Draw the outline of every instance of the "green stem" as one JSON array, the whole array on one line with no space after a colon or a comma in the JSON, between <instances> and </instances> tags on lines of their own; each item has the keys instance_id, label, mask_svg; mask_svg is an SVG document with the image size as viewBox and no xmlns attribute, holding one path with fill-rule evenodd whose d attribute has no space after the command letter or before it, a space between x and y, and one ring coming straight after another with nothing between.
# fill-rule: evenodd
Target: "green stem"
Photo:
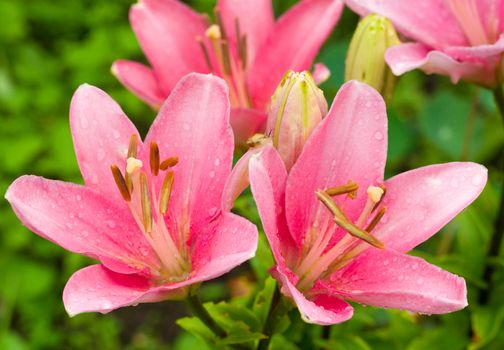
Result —
<instances>
[{"instance_id":1,"label":"green stem","mask_svg":"<svg viewBox=\"0 0 504 350\"><path fill-rule=\"evenodd\" d=\"M227 336L227 332L223 329L216 323L208 312L204 307L199 299L196 294L191 294L186 298L186 302L193 315L198 318L211 330L220 338L224 338Z\"/></svg>"},{"instance_id":2,"label":"green stem","mask_svg":"<svg viewBox=\"0 0 504 350\"><path fill-rule=\"evenodd\" d=\"M257 350L267 350L269 346L272 337L275 333L276 329L276 325L278 325L282 319L289 310L290 306L288 301L282 297L278 286L277 285L270 308L268 316L263 329L263 334L267 336L267 338L261 339L258 345Z\"/></svg>"},{"instance_id":3,"label":"green stem","mask_svg":"<svg viewBox=\"0 0 504 350\"><path fill-rule=\"evenodd\" d=\"M503 175L503 182L500 190L501 192L498 212L494 224L494 228L489 247L486 266L483 274L483 278L487 285L485 289L480 293L479 300L481 304L486 304L489 300L490 291L493 289L493 278L496 268L494 261L499 255L504 235L504 174ZM499 112L504 121L504 96L502 88L499 85L493 92L495 102L499 110ZM504 173L504 150L500 158L499 170Z\"/></svg>"}]
</instances>

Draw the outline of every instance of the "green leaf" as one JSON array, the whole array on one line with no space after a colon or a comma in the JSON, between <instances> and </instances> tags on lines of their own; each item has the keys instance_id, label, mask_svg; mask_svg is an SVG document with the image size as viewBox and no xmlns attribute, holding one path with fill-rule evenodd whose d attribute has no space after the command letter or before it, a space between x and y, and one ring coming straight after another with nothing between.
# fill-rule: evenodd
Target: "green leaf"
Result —
<instances>
[{"instance_id":1,"label":"green leaf","mask_svg":"<svg viewBox=\"0 0 504 350\"><path fill-rule=\"evenodd\" d=\"M215 344L218 338L201 320L195 317L185 317L177 320L176 322L179 326L188 332L192 334L206 342L211 344Z\"/></svg>"},{"instance_id":2,"label":"green leaf","mask_svg":"<svg viewBox=\"0 0 504 350\"><path fill-rule=\"evenodd\" d=\"M480 349L494 339L503 325L504 317L504 305L498 305L496 306L479 306L472 312L471 319L474 333L473 341L469 347L470 350Z\"/></svg>"},{"instance_id":3,"label":"green leaf","mask_svg":"<svg viewBox=\"0 0 504 350\"><path fill-rule=\"evenodd\" d=\"M262 326L264 326L268 316L272 301L273 296L277 285L276 280L270 276L265 280L263 289L257 293L252 309L254 313L259 319Z\"/></svg>"},{"instance_id":4,"label":"green leaf","mask_svg":"<svg viewBox=\"0 0 504 350\"><path fill-rule=\"evenodd\" d=\"M344 350L370 350L372 349L370 345L366 343L363 339L357 336L348 335L337 338L339 339L322 340L320 339L316 340L316 344L322 349L327 350L333 349Z\"/></svg>"},{"instance_id":5,"label":"green leaf","mask_svg":"<svg viewBox=\"0 0 504 350\"><path fill-rule=\"evenodd\" d=\"M466 349L469 342L467 335L463 333L464 329L458 329L443 327L442 327L427 331L411 342L407 348L407 350L423 350L427 349L432 350L459 350Z\"/></svg>"}]
</instances>

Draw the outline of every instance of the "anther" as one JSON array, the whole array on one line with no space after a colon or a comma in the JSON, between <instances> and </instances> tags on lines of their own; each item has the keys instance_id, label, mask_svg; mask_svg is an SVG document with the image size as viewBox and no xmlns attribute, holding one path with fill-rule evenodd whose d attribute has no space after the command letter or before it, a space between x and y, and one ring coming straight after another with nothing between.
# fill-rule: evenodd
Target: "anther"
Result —
<instances>
[{"instance_id":1,"label":"anther","mask_svg":"<svg viewBox=\"0 0 504 350\"><path fill-rule=\"evenodd\" d=\"M131 194L124 177L123 176L120 170L116 165L112 165L111 168L112 173L114 178L114 180L124 200L128 202L131 200Z\"/></svg>"},{"instance_id":2,"label":"anther","mask_svg":"<svg viewBox=\"0 0 504 350\"><path fill-rule=\"evenodd\" d=\"M380 184L379 187L380 188L381 188L383 192L379 201L377 202L376 203L373 208L372 211L373 213L376 210L383 201L387 192L386 187L384 184Z\"/></svg>"},{"instance_id":3,"label":"anther","mask_svg":"<svg viewBox=\"0 0 504 350\"><path fill-rule=\"evenodd\" d=\"M350 222L346 220L342 220L335 215L334 220L335 223L346 231L351 235L366 242L375 247L380 249L384 249L384 244L374 236L363 230L362 230Z\"/></svg>"},{"instance_id":4,"label":"anther","mask_svg":"<svg viewBox=\"0 0 504 350\"><path fill-rule=\"evenodd\" d=\"M137 154L138 139L138 135L134 134L133 134L130 139L128 150L127 158L135 158Z\"/></svg>"},{"instance_id":5,"label":"anther","mask_svg":"<svg viewBox=\"0 0 504 350\"><path fill-rule=\"evenodd\" d=\"M207 49L205 44L203 40L199 35L196 39L203 53L205 61L208 67L211 72L213 71L213 67L211 61L210 56Z\"/></svg>"},{"instance_id":6,"label":"anther","mask_svg":"<svg viewBox=\"0 0 504 350\"><path fill-rule=\"evenodd\" d=\"M126 165L126 172L130 174L132 174L137 170L142 168L143 167L143 163L142 161L138 159L133 157L129 157L127 160Z\"/></svg>"},{"instance_id":7,"label":"anther","mask_svg":"<svg viewBox=\"0 0 504 350\"><path fill-rule=\"evenodd\" d=\"M228 43L226 40L222 40L221 42L222 60L224 72L225 74L230 75L231 73L231 62Z\"/></svg>"},{"instance_id":8,"label":"anther","mask_svg":"<svg viewBox=\"0 0 504 350\"><path fill-rule=\"evenodd\" d=\"M349 180L347 184L326 189L325 192L330 196L334 196L344 194L348 194L348 198L355 199L356 195L356 191L358 190L359 186L354 181L350 180Z\"/></svg>"},{"instance_id":9,"label":"anther","mask_svg":"<svg viewBox=\"0 0 504 350\"><path fill-rule=\"evenodd\" d=\"M142 216L144 228L147 233L150 233L152 230L152 218L151 203L150 196L147 179L146 175L143 171L140 175L141 197Z\"/></svg>"},{"instance_id":10,"label":"anther","mask_svg":"<svg viewBox=\"0 0 504 350\"><path fill-rule=\"evenodd\" d=\"M386 207L385 207L380 208L380 209L372 220L366 228L365 231L369 233L374 229L384 215L386 211Z\"/></svg>"},{"instance_id":11,"label":"anther","mask_svg":"<svg viewBox=\"0 0 504 350\"><path fill-rule=\"evenodd\" d=\"M161 190L159 204L159 209L162 215L165 215L167 211L173 183L174 179L174 173L173 171L169 171L166 175L162 185Z\"/></svg>"},{"instance_id":12,"label":"anther","mask_svg":"<svg viewBox=\"0 0 504 350\"><path fill-rule=\"evenodd\" d=\"M380 202L382 197L384 193L384 191L381 187L371 186L367 189L368 198L375 204Z\"/></svg>"},{"instance_id":13,"label":"anther","mask_svg":"<svg viewBox=\"0 0 504 350\"><path fill-rule=\"evenodd\" d=\"M220 11L216 8L214 8L214 13L215 21L217 25L220 29L221 38L225 40L227 39L227 34L225 28L223 24L222 17Z\"/></svg>"},{"instance_id":14,"label":"anther","mask_svg":"<svg viewBox=\"0 0 504 350\"><path fill-rule=\"evenodd\" d=\"M177 158L179 157L169 157L161 162L159 166L160 170L166 170L169 168L173 167L178 164L179 159Z\"/></svg>"},{"instance_id":15,"label":"anther","mask_svg":"<svg viewBox=\"0 0 504 350\"><path fill-rule=\"evenodd\" d=\"M159 172L160 166L160 159L159 150L158 146L156 142L151 142L150 147L150 167L152 175L157 176Z\"/></svg>"}]
</instances>

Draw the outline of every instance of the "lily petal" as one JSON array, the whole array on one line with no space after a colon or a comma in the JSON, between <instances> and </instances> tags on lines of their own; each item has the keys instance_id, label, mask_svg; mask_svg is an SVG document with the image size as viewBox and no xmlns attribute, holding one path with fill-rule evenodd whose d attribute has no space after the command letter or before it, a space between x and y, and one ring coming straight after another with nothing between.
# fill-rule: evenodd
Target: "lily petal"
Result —
<instances>
[{"instance_id":1,"label":"lily petal","mask_svg":"<svg viewBox=\"0 0 504 350\"><path fill-rule=\"evenodd\" d=\"M153 70L149 67L137 62L125 60L116 60L111 68L112 72L122 84L148 104L154 108L159 108L166 96L162 92Z\"/></svg>"},{"instance_id":2,"label":"lily petal","mask_svg":"<svg viewBox=\"0 0 504 350\"><path fill-rule=\"evenodd\" d=\"M257 248L258 234L256 226L247 220L241 217L231 213L223 213L217 220L208 226L195 237L195 244L192 261L193 267L193 273L191 277L192 283L208 280L218 277L244 262L254 257Z\"/></svg>"},{"instance_id":3,"label":"lily petal","mask_svg":"<svg viewBox=\"0 0 504 350\"><path fill-rule=\"evenodd\" d=\"M315 195L315 191L346 184L350 179L360 185L357 198L352 200L344 196L334 197L335 201L339 203L351 220L356 220L367 198L366 189L371 185L375 186L382 183L387 150L387 119L384 101L377 91L365 84L352 81L345 84L339 91L328 114L314 131L305 145L303 151L291 170L287 183L286 198L286 213L290 231L298 244L302 244L305 233L317 222L321 227L332 221L331 215L323 206Z\"/></svg>"},{"instance_id":4,"label":"lily petal","mask_svg":"<svg viewBox=\"0 0 504 350\"><path fill-rule=\"evenodd\" d=\"M428 239L445 225L461 211L476 199L485 186L487 178L487 169L479 164L471 163L459 163L455 162L424 167L400 174L386 181L387 193L383 201L383 206L387 207L387 212L383 220L377 226L374 231L375 235L383 241L387 248L396 250L400 252L406 252Z\"/></svg>"},{"instance_id":5,"label":"lily petal","mask_svg":"<svg viewBox=\"0 0 504 350\"><path fill-rule=\"evenodd\" d=\"M233 108L231 111L231 117L230 122L234 133L235 139L235 143L238 145L245 144L248 138L253 135L260 130L262 130L267 118L266 114L258 110L245 108Z\"/></svg>"},{"instance_id":6,"label":"lily petal","mask_svg":"<svg viewBox=\"0 0 504 350\"><path fill-rule=\"evenodd\" d=\"M276 279L279 280L282 286L282 293L291 298L292 298L298 308L302 318L305 322L322 325L329 325L341 323L350 319L353 315L353 309L349 304L342 300L332 296L326 295L319 295L311 301L306 298L290 281L287 275L283 273L280 269L276 268L273 273Z\"/></svg>"},{"instance_id":7,"label":"lily petal","mask_svg":"<svg viewBox=\"0 0 504 350\"><path fill-rule=\"evenodd\" d=\"M207 222L220 211L221 198L226 180L231 170L234 143L232 130L229 124L229 108L228 89L223 80L214 76L194 73L186 76L180 81L162 107L147 136L145 143L158 142L161 159L175 156L179 158L179 164L174 168L175 174L169 207L169 214L179 220L190 217L192 226ZM163 177L159 176L157 180L157 189L161 188ZM148 160L148 153L142 157Z\"/></svg>"},{"instance_id":8,"label":"lily petal","mask_svg":"<svg viewBox=\"0 0 504 350\"><path fill-rule=\"evenodd\" d=\"M90 85L84 84L79 87L73 96L70 108L70 124L76 155L82 175L87 186L98 191L111 200L117 203L124 203L115 183L110 169L111 165L117 165L120 169L124 169L127 152L131 136L139 134L135 127L115 101L103 91Z\"/></svg>"},{"instance_id":9,"label":"lily petal","mask_svg":"<svg viewBox=\"0 0 504 350\"><path fill-rule=\"evenodd\" d=\"M86 187L60 181L50 180L35 176L24 176L17 179L9 188L5 196L20 219L30 230L68 250L102 260L112 270L122 273L128 273L139 272L147 268L158 264L157 258L142 234L138 229L136 223L126 208L116 206L98 193Z\"/></svg>"},{"instance_id":10,"label":"lily petal","mask_svg":"<svg viewBox=\"0 0 504 350\"><path fill-rule=\"evenodd\" d=\"M257 51L261 53L253 62L248 73L248 83L255 105L262 108L266 105L285 72L289 70L298 71L309 70L314 58L322 45L333 29L340 17L344 5L338 0L307 0L300 2L283 15L276 23L271 33Z\"/></svg>"},{"instance_id":11,"label":"lily petal","mask_svg":"<svg viewBox=\"0 0 504 350\"><path fill-rule=\"evenodd\" d=\"M331 276L331 283L336 293L347 299L364 304L388 308L395 308L430 314L438 314L451 312L459 310L467 306L466 287L464 279L452 274L426 262L425 260L388 250L381 250L370 248L345 268Z\"/></svg>"},{"instance_id":12,"label":"lily petal","mask_svg":"<svg viewBox=\"0 0 504 350\"><path fill-rule=\"evenodd\" d=\"M460 46L468 44L464 33L452 13L443 0L426 0L411 2L400 0L345 0L345 3L354 11L362 16L374 13L384 16L390 19L400 32L404 33L408 37L427 44L432 47L440 49L449 46L460 45Z\"/></svg>"},{"instance_id":13,"label":"lily petal","mask_svg":"<svg viewBox=\"0 0 504 350\"><path fill-rule=\"evenodd\" d=\"M136 4L132 6L130 12L130 22L143 50L154 69L156 75L160 82L161 88L164 94L168 95L180 78L190 72L207 72L208 70L200 47L196 39L198 36L203 37L206 29L204 17L195 12L191 8L179 1L173 0L141 0Z\"/></svg>"},{"instance_id":14,"label":"lily petal","mask_svg":"<svg viewBox=\"0 0 504 350\"><path fill-rule=\"evenodd\" d=\"M285 184L287 177L287 172L284 164L278 152L271 146L266 146L259 154L252 157L250 161L249 169L249 173L251 188L263 226L276 262L282 267L286 265L286 260L289 260L289 256L296 253L294 241L290 235L285 218Z\"/></svg>"},{"instance_id":15,"label":"lily petal","mask_svg":"<svg viewBox=\"0 0 504 350\"><path fill-rule=\"evenodd\" d=\"M499 56L504 50L504 35L501 35L499 39L495 43L486 45L472 46L459 46L449 47L444 50L447 54L456 59L461 60L482 60L495 59L495 65L500 58Z\"/></svg>"},{"instance_id":16,"label":"lily petal","mask_svg":"<svg viewBox=\"0 0 504 350\"><path fill-rule=\"evenodd\" d=\"M482 74L486 67L481 63L465 62L460 62L448 55L440 51L433 51L423 44L415 43L407 43L389 48L386 52L385 59L394 74L398 76L415 69L420 69L429 74L440 74L450 76L452 83L456 83L461 79L467 80L487 86L492 86L495 82L495 74L488 72L490 74Z\"/></svg>"},{"instance_id":17,"label":"lily petal","mask_svg":"<svg viewBox=\"0 0 504 350\"><path fill-rule=\"evenodd\" d=\"M274 24L274 18L271 0L219 0L217 6L221 13L227 35L230 38L232 45L236 46L237 41L236 34L236 21L239 22L240 33L247 36L247 52L248 60L253 60L258 48L266 39Z\"/></svg>"}]
</instances>

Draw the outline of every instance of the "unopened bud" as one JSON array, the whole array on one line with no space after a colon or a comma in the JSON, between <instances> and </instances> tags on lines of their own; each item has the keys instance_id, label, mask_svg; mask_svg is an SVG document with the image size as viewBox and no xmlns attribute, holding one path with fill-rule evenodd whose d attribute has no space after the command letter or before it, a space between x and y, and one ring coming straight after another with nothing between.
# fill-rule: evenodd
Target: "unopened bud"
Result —
<instances>
[{"instance_id":1,"label":"unopened bud","mask_svg":"<svg viewBox=\"0 0 504 350\"><path fill-rule=\"evenodd\" d=\"M389 100L392 96L396 78L391 71L385 61L385 53L388 48L400 44L398 37L391 22L385 17L373 14L366 17L360 21L353 35L347 55L346 59L345 76L345 81L352 80L358 80L367 83L381 93L385 100Z\"/></svg>"},{"instance_id":2,"label":"unopened bud","mask_svg":"<svg viewBox=\"0 0 504 350\"><path fill-rule=\"evenodd\" d=\"M315 127L327 113L328 107L322 90L317 87L310 73L306 71L298 73L290 71L286 73L271 99L271 105L268 113L267 130L273 133L271 135L275 147L276 147L285 163L287 169L290 169L300 154L306 141Z\"/></svg>"}]
</instances>

